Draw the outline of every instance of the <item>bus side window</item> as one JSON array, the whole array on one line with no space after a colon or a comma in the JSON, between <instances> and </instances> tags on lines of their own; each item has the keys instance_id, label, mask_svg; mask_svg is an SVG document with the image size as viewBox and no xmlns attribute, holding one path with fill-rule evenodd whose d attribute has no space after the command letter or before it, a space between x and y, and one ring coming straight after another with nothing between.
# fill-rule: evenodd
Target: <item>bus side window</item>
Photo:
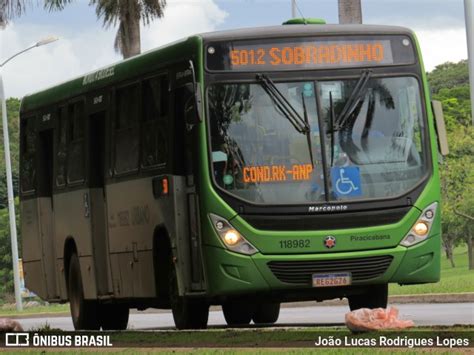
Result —
<instances>
[{"instance_id":1,"label":"bus side window","mask_svg":"<svg viewBox=\"0 0 474 355\"><path fill-rule=\"evenodd\" d=\"M68 149L67 156L68 160L67 169L67 177L68 183L80 182L84 181L84 167L85 163L84 144L85 140L84 135L85 129L84 104L83 100L69 105L68 110L68 124L69 128L68 137Z\"/></svg>"},{"instance_id":2,"label":"bus side window","mask_svg":"<svg viewBox=\"0 0 474 355\"><path fill-rule=\"evenodd\" d=\"M138 118L139 112L139 86L136 84L116 90L116 111L114 124L115 146L115 172L119 174L137 170L139 157L139 142L138 138L139 128L139 122Z\"/></svg>"},{"instance_id":3,"label":"bus side window","mask_svg":"<svg viewBox=\"0 0 474 355\"><path fill-rule=\"evenodd\" d=\"M21 122L21 189L23 193L35 191L36 187L36 140L35 117L29 117Z\"/></svg>"},{"instance_id":4,"label":"bus side window","mask_svg":"<svg viewBox=\"0 0 474 355\"><path fill-rule=\"evenodd\" d=\"M58 118L57 135L56 164L57 168L56 173L56 186L61 187L66 185L66 181L67 155L67 114L66 107L61 107L58 111Z\"/></svg>"},{"instance_id":5,"label":"bus side window","mask_svg":"<svg viewBox=\"0 0 474 355\"><path fill-rule=\"evenodd\" d=\"M168 145L169 143L167 131L169 104L169 84L167 76L163 75L144 81L143 86L143 121L141 133L141 166L147 168L165 165L168 152Z\"/></svg>"}]
</instances>

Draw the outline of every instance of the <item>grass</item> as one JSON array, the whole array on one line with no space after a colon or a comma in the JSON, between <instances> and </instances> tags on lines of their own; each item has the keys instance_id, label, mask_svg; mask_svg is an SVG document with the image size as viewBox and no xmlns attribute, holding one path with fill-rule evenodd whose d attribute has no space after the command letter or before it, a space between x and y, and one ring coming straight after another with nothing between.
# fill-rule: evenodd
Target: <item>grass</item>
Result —
<instances>
[{"instance_id":1,"label":"grass","mask_svg":"<svg viewBox=\"0 0 474 355\"><path fill-rule=\"evenodd\" d=\"M474 292L474 270L468 270L468 263L467 246L463 245L455 248L453 252L455 265L457 267L453 268L443 252L441 256L441 282L428 284L400 286L396 284L390 284L389 295L410 295L419 294L442 293L455 293Z\"/></svg>"},{"instance_id":2,"label":"grass","mask_svg":"<svg viewBox=\"0 0 474 355\"><path fill-rule=\"evenodd\" d=\"M118 354L134 355L135 354L182 354L202 354L206 355L235 354L318 354L341 355L351 354L360 355L367 355L367 349L361 348L352 348L348 350L344 348L334 349L306 349L302 348L298 349L292 348L249 348L236 349L214 348L169 349L157 348L137 348L115 349L91 348L88 350L81 349L55 348L53 352L62 352L78 354L92 354L100 351L107 355ZM404 355L419 355L421 350L408 350L404 349L398 350L392 349L376 349L370 348L370 355L388 355L394 353L401 353ZM466 354L467 352L460 349L451 349L450 351L442 349L430 350L438 355L443 355ZM40 349L30 350L15 349L15 353L34 354L36 355Z\"/></svg>"},{"instance_id":3,"label":"grass","mask_svg":"<svg viewBox=\"0 0 474 355\"><path fill-rule=\"evenodd\" d=\"M22 312L18 312L15 308L9 309L0 309L0 317L16 316L21 315L21 316L34 315L42 314L59 313L69 313L69 304L50 304L48 305L43 305L35 306L28 308L24 308Z\"/></svg>"},{"instance_id":4,"label":"grass","mask_svg":"<svg viewBox=\"0 0 474 355\"><path fill-rule=\"evenodd\" d=\"M111 342L116 346L154 346L176 348L184 347L188 348L207 347L236 348L267 347L281 348L290 347L306 347L315 348L315 341L320 337L326 339L341 339L344 346L344 338L349 338L348 342L355 344L354 339L379 339L382 335L388 338L432 338L438 336L442 338L456 337L468 338L472 344L474 337L473 326L456 326L452 327L442 326L434 327L418 327L407 330L378 331L363 333L352 333L345 327L272 328L236 329L208 329L204 331L169 331L147 332L129 332L111 333ZM335 346L325 346L330 348Z\"/></svg>"}]
</instances>

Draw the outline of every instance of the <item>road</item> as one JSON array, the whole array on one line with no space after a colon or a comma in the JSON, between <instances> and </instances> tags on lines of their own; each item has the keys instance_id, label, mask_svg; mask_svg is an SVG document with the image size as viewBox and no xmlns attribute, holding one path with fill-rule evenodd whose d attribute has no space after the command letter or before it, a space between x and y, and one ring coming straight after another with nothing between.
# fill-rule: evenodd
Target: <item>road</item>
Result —
<instances>
[{"instance_id":1,"label":"road","mask_svg":"<svg viewBox=\"0 0 474 355\"><path fill-rule=\"evenodd\" d=\"M440 303L436 304L401 304L396 306L400 311L400 318L413 320L417 326L469 324L474 324L474 303ZM296 307L282 308L276 326L335 326L344 324L344 314L349 311L347 306L306 306L304 307ZM128 328L132 330L174 329L174 323L171 313L162 311L154 313L148 311L131 313ZM47 323L52 328L58 328L64 330L73 330L73 325L70 317L58 316L57 317L25 318L18 320L25 330L42 327ZM221 311L211 311L209 315L209 327L225 327L226 323Z\"/></svg>"}]
</instances>

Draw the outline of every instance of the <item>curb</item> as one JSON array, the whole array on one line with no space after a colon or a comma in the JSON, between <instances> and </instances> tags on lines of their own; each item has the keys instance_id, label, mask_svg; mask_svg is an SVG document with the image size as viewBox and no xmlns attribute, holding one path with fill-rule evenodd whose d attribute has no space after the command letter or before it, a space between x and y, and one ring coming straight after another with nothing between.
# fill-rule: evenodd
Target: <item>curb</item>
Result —
<instances>
[{"instance_id":1,"label":"curb","mask_svg":"<svg viewBox=\"0 0 474 355\"><path fill-rule=\"evenodd\" d=\"M389 296L388 302L394 304L406 304L429 303L467 303L474 302L474 292L463 293L443 294L439 293L431 294L407 295L399 295ZM332 306L347 305L347 299L337 299L320 302L316 302L316 305L321 306ZM291 302L282 304L282 308L303 307L314 306L315 302L313 301L308 301L304 302Z\"/></svg>"}]
</instances>

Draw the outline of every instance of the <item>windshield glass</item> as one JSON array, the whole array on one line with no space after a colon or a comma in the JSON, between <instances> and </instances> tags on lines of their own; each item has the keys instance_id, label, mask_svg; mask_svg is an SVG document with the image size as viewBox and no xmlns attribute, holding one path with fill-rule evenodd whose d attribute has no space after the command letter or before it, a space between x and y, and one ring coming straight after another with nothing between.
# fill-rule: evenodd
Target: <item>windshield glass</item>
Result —
<instances>
[{"instance_id":1,"label":"windshield glass","mask_svg":"<svg viewBox=\"0 0 474 355\"><path fill-rule=\"evenodd\" d=\"M307 135L297 130L284 113L280 104L265 91L261 84L214 84L208 90L213 174L217 184L228 192L242 199L261 204L303 204L362 199L395 197L411 189L420 181L426 169L423 148L423 125L419 86L417 80L411 77L378 78L371 76L361 92L354 92L358 79L332 81L275 83L280 92L301 117L307 117L310 130L310 143ZM325 142L326 166L324 170L321 145L322 137ZM323 137L319 135L318 112L321 116ZM325 193L325 170L329 189L327 199ZM356 102L351 104L351 97L357 96ZM351 106L350 110L343 110L346 105ZM309 154L312 148L313 163Z\"/></svg>"},{"instance_id":2,"label":"windshield glass","mask_svg":"<svg viewBox=\"0 0 474 355\"><path fill-rule=\"evenodd\" d=\"M399 77L395 78L373 78L369 80L359 102L346 117L340 115L358 80L327 81L318 83L318 92L325 125L329 127L326 140L328 144L327 153L333 152L333 163L328 159L329 184L331 200L344 200L368 198L394 197L406 192L414 187L424 175L425 167L422 139L423 124L418 82L414 77ZM331 138L330 96L332 96L334 113L333 134Z\"/></svg>"},{"instance_id":3,"label":"windshield glass","mask_svg":"<svg viewBox=\"0 0 474 355\"><path fill-rule=\"evenodd\" d=\"M298 131L279 107L279 103L268 94L260 84L220 84L211 86L208 91L208 97L211 126L211 137L213 170L216 183L222 188L243 199L257 203L276 204L293 204L324 200L323 175L315 95L315 85L311 82L281 83L275 86L301 117L305 117L303 99L305 102L312 143L314 167L311 160L307 135Z\"/></svg>"}]
</instances>

